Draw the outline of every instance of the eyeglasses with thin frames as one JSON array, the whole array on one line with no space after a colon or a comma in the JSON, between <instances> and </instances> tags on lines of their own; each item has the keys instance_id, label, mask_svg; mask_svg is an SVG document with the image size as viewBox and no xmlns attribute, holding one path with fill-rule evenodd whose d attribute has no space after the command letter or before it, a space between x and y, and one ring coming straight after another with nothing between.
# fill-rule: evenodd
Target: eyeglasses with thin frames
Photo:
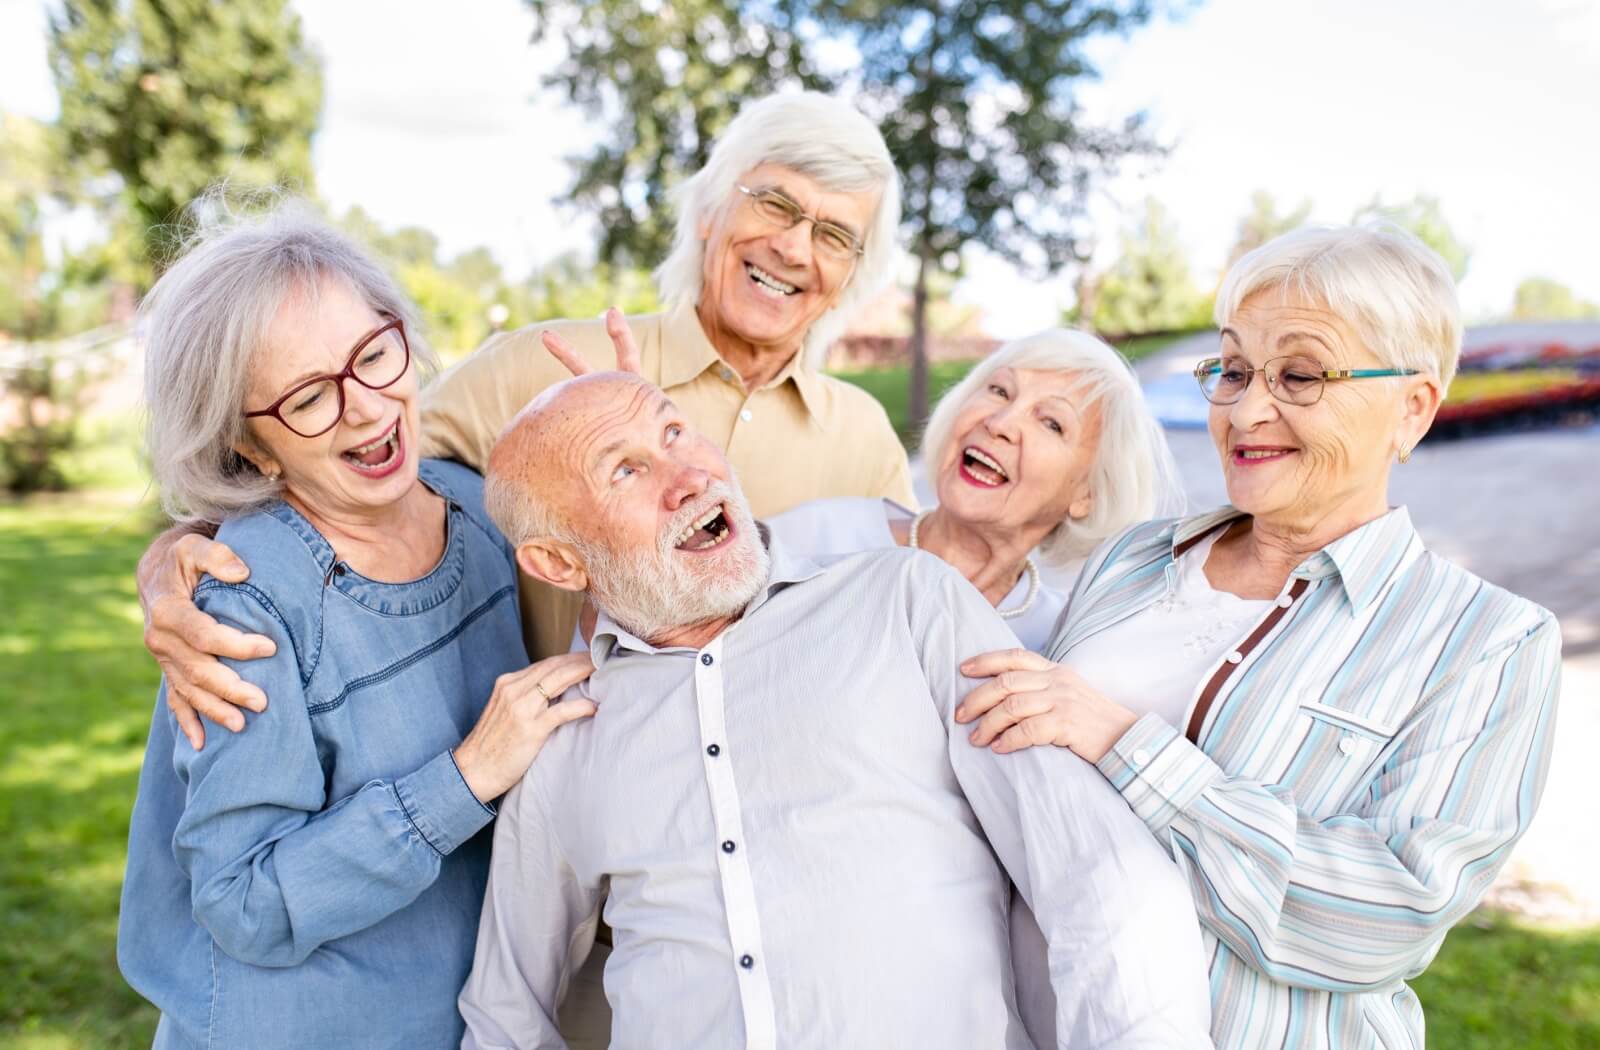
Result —
<instances>
[{"instance_id":1,"label":"eyeglasses with thin frames","mask_svg":"<svg viewBox=\"0 0 1600 1050\"><path fill-rule=\"evenodd\" d=\"M1193 373L1206 399L1214 404L1225 405L1239 402L1256 374L1262 375L1270 393L1281 402L1304 407L1317 403L1321 398L1328 382L1373 378L1409 376L1419 374L1418 369L1324 369L1319 362L1301 357L1282 357L1270 359L1257 368L1231 358L1212 357L1201 360L1195 367Z\"/></svg>"},{"instance_id":2,"label":"eyeglasses with thin frames","mask_svg":"<svg viewBox=\"0 0 1600 1050\"><path fill-rule=\"evenodd\" d=\"M746 196L757 214L775 226L789 230L803 221L812 222L812 240L819 253L837 261L853 261L865 252L862 239L847 229L832 222L806 213L799 204L778 191L770 189L754 189L738 183L737 190Z\"/></svg>"},{"instance_id":3,"label":"eyeglasses with thin frames","mask_svg":"<svg viewBox=\"0 0 1600 1050\"><path fill-rule=\"evenodd\" d=\"M341 372L314 376L298 383L265 409L244 412L244 418L273 417L298 436L312 438L324 434L337 425L345 410L344 380L350 379L372 390L379 390L390 386L401 378L409 368L410 353L402 319L390 316L385 323L365 336L354 346ZM383 337L392 330L398 336L399 354ZM322 384L330 384L327 389L314 389Z\"/></svg>"}]
</instances>

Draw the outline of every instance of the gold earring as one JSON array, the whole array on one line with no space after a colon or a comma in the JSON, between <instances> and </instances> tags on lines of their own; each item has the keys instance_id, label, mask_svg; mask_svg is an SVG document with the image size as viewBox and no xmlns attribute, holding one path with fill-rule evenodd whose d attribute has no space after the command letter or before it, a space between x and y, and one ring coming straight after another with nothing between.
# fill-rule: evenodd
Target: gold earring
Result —
<instances>
[{"instance_id":1,"label":"gold earring","mask_svg":"<svg viewBox=\"0 0 1600 1050\"><path fill-rule=\"evenodd\" d=\"M1402 448L1399 453L1398 458L1399 462L1403 464L1407 462L1410 458L1411 450L1407 448Z\"/></svg>"}]
</instances>

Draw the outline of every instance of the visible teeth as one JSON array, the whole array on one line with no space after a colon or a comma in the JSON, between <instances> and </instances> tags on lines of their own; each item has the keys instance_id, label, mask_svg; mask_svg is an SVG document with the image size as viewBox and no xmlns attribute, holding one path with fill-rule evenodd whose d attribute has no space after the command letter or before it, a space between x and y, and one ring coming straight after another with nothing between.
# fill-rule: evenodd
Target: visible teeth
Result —
<instances>
[{"instance_id":1,"label":"visible teeth","mask_svg":"<svg viewBox=\"0 0 1600 1050\"><path fill-rule=\"evenodd\" d=\"M397 436L397 425L381 437L361 446L349 450L349 454L359 455L370 451L382 445L393 441Z\"/></svg>"},{"instance_id":2,"label":"visible teeth","mask_svg":"<svg viewBox=\"0 0 1600 1050\"><path fill-rule=\"evenodd\" d=\"M784 294L791 294L796 290L796 286L789 284L778 279L773 275L752 264L747 264L747 271L757 282Z\"/></svg>"},{"instance_id":3,"label":"visible teeth","mask_svg":"<svg viewBox=\"0 0 1600 1050\"><path fill-rule=\"evenodd\" d=\"M964 451L968 457L989 468L1002 477L1008 477L1003 468L991 457L976 448L969 448Z\"/></svg>"},{"instance_id":4,"label":"visible teeth","mask_svg":"<svg viewBox=\"0 0 1600 1050\"><path fill-rule=\"evenodd\" d=\"M718 504L709 509L701 518L686 526L675 539L674 545L681 548L694 534L698 530L706 528L722 514L722 506ZM699 550L714 545L720 541L726 530L725 528L713 535L707 540L689 549Z\"/></svg>"},{"instance_id":5,"label":"visible teeth","mask_svg":"<svg viewBox=\"0 0 1600 1050\"><path fill-rule=\"evenodd\" d=\"M1259 459L1268 458L1283 454L1287 450L1240 450L1240 454L1242 458L1251 459Z\"/></svg>"}]
</instances>

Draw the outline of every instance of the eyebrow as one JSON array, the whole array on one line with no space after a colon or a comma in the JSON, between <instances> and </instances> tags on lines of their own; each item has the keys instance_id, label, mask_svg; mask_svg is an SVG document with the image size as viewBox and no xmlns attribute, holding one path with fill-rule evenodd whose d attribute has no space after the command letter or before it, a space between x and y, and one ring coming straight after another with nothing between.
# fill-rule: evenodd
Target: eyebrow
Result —
<instances>
[{"instance_id":1,"label":"eyebrow","mask_svg":"<svg viewBox=\"0 0 1600 1050\"><path fill-rule=\"evenodd\" d=\"M343 363L347 364L358 348L363 348L371 343L381 330L387 327L392 322L386 319L379 325L369 330L344 351ZM308 369L295 378L284 383L281 388L286 394L304 381L314 378L324 378L333 375L332 371Z\"/></svg>"},{"instance_id":2,"label":"eyebrow","mask_svg":"<svg viewBox=\"0 0 1600 1050\"><path fill-rule=\"evenodd\" d=\"M768 183L755 188L760 192L771 192L781 196L803 212L805 210L788 190L780 184ZM862 239L860 232L850 225L824 216L819 213L818 217L822 222L845 231L858 241Z\"/></svg>"},{"instance_id":3,"label":"eyebrow","mask_svg":"<svg viewBox=\"0 0 1600 1050\"><path fill-rule=\"evenodd\" d=\"M1333 348L1326 340L1316 333L1308 330L1292 330L1280 336L1276 342L1276 348L1282 350L1287 343L1309 340L1317 343L1330 353L1334 352Z\"/></svg>"},{"instance_id":4,"label":"eyebrow","mask_svg":"<svg viewBox=\"0 0 1600 1050\"><path fill-rule=\"evenodd\" d=\"M595 470L610 457L629 444L631 439L626 437L622 437L608 443L595 453L590 459L590 471ZM655 416L658 420L662 416L676 411L676 407L671 400L663 395L658 398Z\"/></svg>"}]
</instances>

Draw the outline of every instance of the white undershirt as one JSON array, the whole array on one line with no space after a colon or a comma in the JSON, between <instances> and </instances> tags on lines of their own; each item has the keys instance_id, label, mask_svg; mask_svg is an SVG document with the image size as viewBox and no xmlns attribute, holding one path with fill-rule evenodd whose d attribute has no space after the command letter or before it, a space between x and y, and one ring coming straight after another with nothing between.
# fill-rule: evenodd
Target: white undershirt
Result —
<instances>
[{"instance_id":1,"label":"white undershirt","mask_svg":"<svg viewBox=\"0 0 1600 1050\"><path fill-rule=\"evenodd\" d=\"M1150 607L1085 639L1071 650L1062 661L1113 700L1138 715L1155 713L1180 732L1185 730L1191 706L1208 675L1275 603L1270 599L1245 599L1212 587L1203 569L1214 543L1224 530L1218 529L1183 553L1176 561L1177 578L1170 593Z\"/></svg>"}]
</instances>

